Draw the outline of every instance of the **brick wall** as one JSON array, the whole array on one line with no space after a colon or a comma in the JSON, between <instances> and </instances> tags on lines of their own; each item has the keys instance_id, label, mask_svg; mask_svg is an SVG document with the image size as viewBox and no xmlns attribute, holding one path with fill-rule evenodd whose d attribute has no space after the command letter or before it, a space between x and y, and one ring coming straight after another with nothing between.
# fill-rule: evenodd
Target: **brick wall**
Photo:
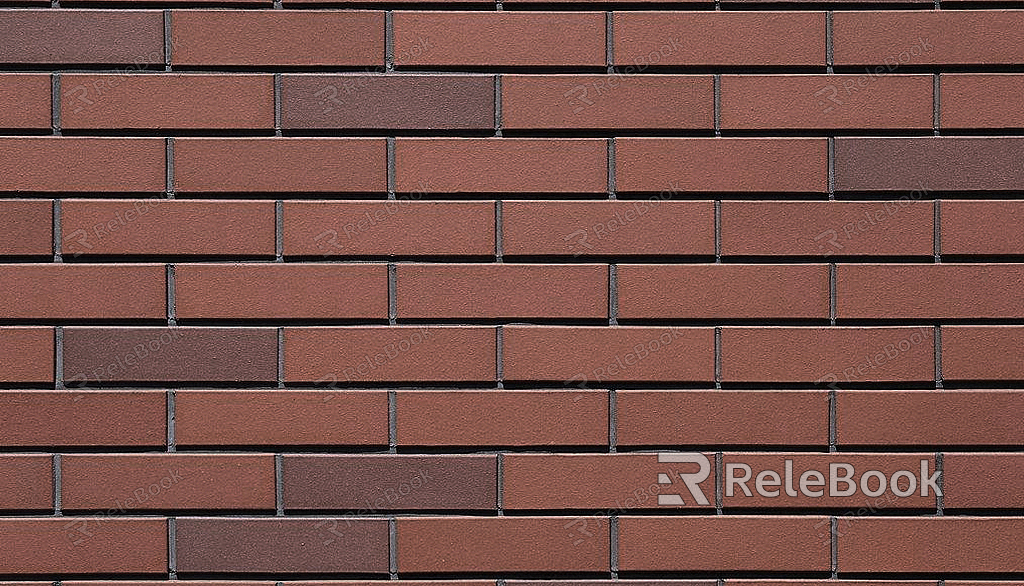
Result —
<instances>
[{"instance_id":1,"label":"brick wall","mask_svg":"<svg viewBox=\"0 0 1024 586\"><path fill-rule=\"evenodd\" d=\"M0 579L5 586L259 586L396 583L407 586L754 586L1005 586L1024 584L1024 198L1024 4L1018 1L881 1L502 2L157 0L153 2L0 0Z\"/></svg>"}]
</instances>

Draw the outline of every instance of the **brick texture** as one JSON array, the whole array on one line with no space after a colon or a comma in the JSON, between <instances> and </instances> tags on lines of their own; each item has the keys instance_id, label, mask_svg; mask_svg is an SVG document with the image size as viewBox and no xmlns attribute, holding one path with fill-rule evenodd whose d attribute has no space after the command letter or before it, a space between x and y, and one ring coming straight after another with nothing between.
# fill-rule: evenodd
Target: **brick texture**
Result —
<instances>
[{"instance_id":1,"label":"brick texture","mask_svg":"<svg viewBox=\"0 0 1024 586\"><path fill-rule=\"evenodd\" d=\"M1024 223L1024 0L0 0L0 586L1024 586Z\"/></svg>"}]
</instances>

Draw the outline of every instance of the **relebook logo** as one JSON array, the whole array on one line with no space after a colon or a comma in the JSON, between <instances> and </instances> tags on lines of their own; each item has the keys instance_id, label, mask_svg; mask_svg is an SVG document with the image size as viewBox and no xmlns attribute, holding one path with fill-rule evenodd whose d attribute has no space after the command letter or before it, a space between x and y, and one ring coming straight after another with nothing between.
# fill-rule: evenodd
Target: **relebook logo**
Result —
<instances>
[{"instance_id":1,"label":"relebook logo","mask_svg":"<svg viewBox=\"0 0 1024 586\"><path fill-rule=\"evenodd\" d=\"M784 493L788 497L804 496L814 498L827 497L849 497L855 495L858 489L867 497L878 497L889 489L896 497L909 497L919 490L922 497L928 497L932 491L939 496L943 496L938 484L942 471L931 473L929 460L921 459L919 472L908 470L899 470L889 475L877 470L858 471L853 464L841 462L830 462L827 471L806 470L795 478L792 459L785 459L782 471L768 469L760 470L756 475L749 464L731 462L724 465L723 489L726 498L741 494L750 498L755 493L763 497L774 498ZM699 485L710 476L711 462L705 455L698 453L658 453L658 461L665 463L689 463L698 465L698 471L691 473L675 473L697 505L710 505L709 500ZM681 494L663 494L658 495L658 505L683 505L687 503ZM671 474L658 473L658 484L675 484Z\"/></svg>"}]
</instances>

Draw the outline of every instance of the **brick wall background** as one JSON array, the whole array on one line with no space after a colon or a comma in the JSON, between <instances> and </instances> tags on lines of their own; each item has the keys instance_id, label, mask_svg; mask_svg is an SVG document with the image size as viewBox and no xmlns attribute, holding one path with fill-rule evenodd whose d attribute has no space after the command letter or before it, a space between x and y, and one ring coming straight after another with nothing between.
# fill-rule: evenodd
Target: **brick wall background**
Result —
<instances>
[{"instance_id":1,"label":"brick wall background","mask_svg":"<svg viewBox=\"0 0 1024 586\"><path fill-rule=\"evenodd\" d=\"M0 0L0 578L4 583L64 586L370 584L496 586L648 586L671 580L687 586L812 586L853 583L923 586L1024 585L1024 304L1024 104L1024 5L1016 1L784 2L461 2L161 0L152 2ZM938 470L940 494L898 496L891 485L878 496L747 496L727 490L731 463L781 471L788 459L797 475L841 463L883 472ZM695 464L659 462L658 452L696 452L709 458L703 505L679 481Z\"/></svg>"}]
</instances>

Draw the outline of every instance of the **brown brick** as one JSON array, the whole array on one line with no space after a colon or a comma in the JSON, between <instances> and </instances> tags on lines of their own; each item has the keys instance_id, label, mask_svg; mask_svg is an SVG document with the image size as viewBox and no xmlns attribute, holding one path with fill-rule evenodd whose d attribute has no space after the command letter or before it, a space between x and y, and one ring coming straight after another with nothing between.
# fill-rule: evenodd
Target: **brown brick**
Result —
<instances>
[{"instance_id":1,"label":"brown brick","mask_svg":"<svg viewBox=\"0 0 1024 586\"><path fill-rule=\"evenodd\" d=\"M0 560L0 574L124 574L159 573L167 572L167 520L160 518L130 518L64 517L45 519L21 519L7 518L0 520L0 548L6 553Z\"/></svg>"},{"instance_id":2,"label":"brown brick","mask_svg":"<svg viewBox=\"0 0 1024 586\"><path fill-rule=\"evenodd\" d=\"M313 573L341 572L356 573L386 573L388 569L388 521L384 519L358 519L333 517L311 518L179 518L176 523L176 558L178 572Z\"/></svg>"},{"instance_id":3,"label":"brown brick","mask_svg":"<svg viewBox=\"0 0 1024 586\"><path fill-rule=\"evenodd\" d=\"M494 78L488 75L378 75L344 74L340 75L284 75L282 81L282 127L300 129L338 128L343 129L494 129Z\"/></svg>"},{"instance_id":4,"label":"brown brick","mask_svg":"<svg viewBox=\"0 0 1024 586\"><path fill-rule=\"evenodd\" d=\"M342 382L417 381L488 381L496 379L496 336L494 328L457 326L371 326L367 327L305 328L285 328L284 376L287 382L327 381Z\"/></svg>"},{"instance_id":5,"label":"brown brick","mask_svg":"<svg viewBox=\"0 0 1024 586\"><path fill-rule=\"evenodd\" d=\"M387 393L383 391L342 391L326 388L313 391L289 390L242 391L224 390L176 390L175 411L175 441L180 446L271 446L296 445L353 446L388 445Z\"/></svg>"},{"instance_id":6,"label":"brown brick","mask_svg":"<svg viewBox=\"0 0 1024 586\"><path fill-rule=\"evenodd\" d=\"M933 124L932 99L933 84L932 75L907 75L873 76L866 74L841 74L837 75L724 75L721 82L721 128L726 129L760 130L767 129L931 129Z\"/></svg>"},{"instance_id":7,"label":"brown brick","mask_svg":"<svg viewBox=\"0 0 1024 586\"><path fill-rule=\"evenodd\" d=\"M646 446L746 445L753 446L825 446L828 442L828 405L825 391L706 391L702 390L656 391L627 390L617 392L617 442L621 445Z\"/></svg>"},{"instance_id":8,"label":"brown brick","mask_svg":"<svg viewBox=\"0 0 1024 586\"><path fill-rule=\"evenodd\" d=\"M605 381L711 381L714 377L714 335L713 328L621 327L505 326L504 331L504 376L506 380L540 381L545 380L562 381L573 386L598 385Z\"/></svg>"},{"instance_id":9,"label":"brown brick","mask_svg":"<svg viewBox=\"0 0 1024 586\"><path fill-rule=\"evenodd\" d=\"M838 571L843 572L918 572L922 573L955 572L1014 572L1024 564L1024 552L1016 545L1024 535L1024 517L990 518L958 518L952 517L908 518L863 517L858 519L838 540Z\"/></svg>"},{"instance_id":10,"label":"brown brick","mask_svg":"<svg viewBox=\"0 0 1024 586\"><path fill-rule=\"evenodd\" d=\"M1016 74L942 74L941 79L941 110L940 123L943 128L987 128L996 129L1024 127L1024 109L1017 97L1024 93L1024 75Z\"/></svg>"},{"instance_id":11,"label":"brown brick","mask_svg":"<svg viewBox=\"0 0 1024 586\"><path fill-rule=\"evenodd\" d=\"M51 83L50 76L43 74L1 74L0 79L0 102L7 106L0 113L0 129L49 129L51 125ZM0 20L10 17L5 14Z\"/></svg>"},{"instance_id":12,"label":"brown brick","mask_svg":"<svg viewBox=\"0 0 1024 586\"><path fill-rule=\"evenodd\" d=\"M619 317L623 319L761 319L784 318L829 318L829 273L827 265L654 265L619 265L617 270Z\"/></svg>"},{"instance_id":13,"label":"brown brick","mask_svg":"<svg viewBox=\"0 0 1024 586\"><path fill-rule=\"evenodd\" d=\"M116 73L112 74L64 74L61 79L61 125L65 129L274 129L274 98L273 77L269 75L158 74L146 75Z\"/></svg>"},{"instance_id":14,"label":"brown brick","mask_svg":"<svg viewBox=\"0 0 1024 586\"><path fill-rule=\"evenodd\" d=\"M69 510L99 510L104 511L209 509L275 509L274 459L272 455L133 454L89 455L68 454L61 457L62 479L62 508Z\"/></svg>"},{"instance_id":15,"label":"brown brick","mask_svg":"<svg viewBox=\"0 0 1024 586\"><path fill-rule=\"evenodd\" d=\"M52 227L52 202L48 200L26 200L0 199L0 255L18 256L23 255L49 255L53 253Z\"/></svg>"},{"instance_id":16,"label":"brown brick","mask_svg":"<svg viewBox=\"0 0 1024 586\"><path fill-rule=\"evenodd\" d=\"M901 256L929 256L933 254L934 218L932 201L906 200L867 202L839 201L723 201L721 208L721 251L723 255L754 256L793 255L824 257L856 255Z\"/></svg>"},{"instance_id":17,"label":"brown brick","mask_svg":"<svg viewBox=\"0 0 1024 586\"><path fill-rule=\"evenodd\" d=\"M64 330L64 372L66 380L101 384L107 381L275 381L277 377L277 333L275 328L201 328L186 327L166 328L121 328L69 327Z\"/></svg>"},{"instance_id":18,"label":"brown brick","mask_svg":"<svg viewBox=\"0 0 1024 586\"><path fill-rule=\"evenodd\" d=\"M494 254L494 204L490 202L440 202L418 201L424 194L418 193L412 198L381 202L295 201L284 202L284 255L289 256L430 256L434 255L489 256Z\"/></svg>"},{"instance_id":19,"label":"brown brick","mask_svg":"<svg viewBox=\"0 0 1024 586\"><path fill-rule=\"evenodd\" d=\"M712 129L714 120L713 80L711 76L655 75L635 76L617 75L503 75L501 81L503 127L511 129L580 128L623 129Z\"/></svg>"},{"instance_id":20,"label":"brown brick","mask_svg":"<svg viewBox=\"0 0 1024 586\"><path fill-rule=\"evenodd\" d=\"M912 199L935 191L1014 191L1024 189L1024 169L1018 163L1024 155L1024 137L910 137L906 138L837 138L835 149L836 165L835 186L838 191L910 191Z\"/></svg>"},{"instance_id":21,"label":"brown brick","mask_svg":"<svg viewBox=\"0 0 1024 586\"><path fill-rule=\"evenodd\" d=\"M1024 429L1018 424L1024 415L1024 394L1019 391L993 390L928 390L878 391L838 391L837 396L837 442L843 446L855 446L1004 445L1015 446L1024 442Z\"/></svg>"},{"instance_id":22,"label":"brown brick","mask_svg":"<svg viewBox=\"0 0 1024 586\"><path fill-rule=\"evenodd\" d=\"M164 391L102 391L71 389L72 390L0 391L0 402L5 418L0 433L0 446L166 446L166 400Z\"/></svg>"},{"instance_id":23,"label":"brown brick","mask_svg":"<svg viewBox=\"0 0 1024 586\"><path fill-rule=\"evenodd\" d=\"M0 382L42 383L54 381L55 374L54 365L54 329L47 327L0 327Z\"/></svg>"},{"instance_id":24,"label":"brown brick","mask_svg":"<svg viewBox=\"0 0 1024 586\"><path fill-rule=\"evenodd\" d=\"M504 255L556 255L591 256L606 255L629 256L656 255L714 255L714 209L712 203L703 201L685 202L664 201L663 197L637 201L599 201L577 202L507 201L502 203Z\"/></svg>"},{"instance_id":25,"label":"brown brick","mask_svg":"<svg viewBox=\"0 0 1024 586\"><path fill-rule=\"evenodd\" d=\"M165 268L161 265L89 265L55 264L0 264L0 282L4 283L2 293L5 303L0 306L0 319L48 319L53 320L76 319L162 319L166 317L166 291Z\"/></svg>"},{"instance_id":26,"label":"brown brick","mask_svg":"<svg viewBox=\"0 0 1024 586\"><path fill-rule=\"evenodd\" d=\"M942 331L942 374L945 379L972 380L1024 380L1024 363L1021 359L1024 354L1024 327L1016 326L943 326Z\"/></svg>"},{"instance_id":27,"label":"brown brick","mask_svg":"<svg viewBox=\"0 0 1024 586\"><path fill-rule=\"evenodd\" d=\"M632 66L634 71L642 71L648 67L677 65L688 66L791 65L826 65L826 21L824 12L693 12L675 11L669 12L647 11L640 12L618 11L614 13L614 58L617 65ZM759 39L755 44L750 39Z\"/></svg>"},{"instance_id":28,"label":"brown brick","mask_svg":"<svg viewBox=\"0 0 1024 586\"><path fill-rule=\"evenodd\" d=\"M383 192L386 188L386 156L384 139L286 138L217 138L176 139L174 148L175 186L179 192Z\"/></svg>"},{"instance_id":29,"label":"brown brick","mask_svg":"<svg viewBox=\"0 0 1024 586\"><path fill-rule=\"evenodd\" d=\"M396 11L393 15L395 63L396 67L431 66L592 66L605 66L605 29L604 14L597 12L504 12L484 11L476 12L424 11L420 12Z\"/></svg>"},{"instance_id":30,"label":"brown brick","mask_svg":"<svg viewBox=\"0 0 1024 586\"><path fill-rule=\"evenodd\" d=\"M608 444L608 401L605 392L589 391L483 391L430 392L404 391L396 394L397 444L403 446L548 446L589 445L602 446ZM573 417L563 417L570 411Z\"/></svg>"},{"instance_id":31,"label":"brown brick","mask_svg":"<svg viewBox=\"0 0 1024 586\"><path fill-rule=\"evenodd\" d=\"M148 192L163 191L166 185L165 168L165 141L161 139L139 138L30 137L0 137L0 191L31 192Z\"/></svg>"},{"instance_id":32,"label":"brown brick","mask_svg":"<svg viewBox=\"0 0 1024 586\"><path fill-rule=\"evenodd\" d=\"M395 147L396 165L396 188L397 192L459 193L500 192L529 193L553 192L558 193L604 193L607 188L607 141L598 139L459 138L423 139L398 139Z\"/></svg>"},{"instance_id":33,"label":"brown brick","mask_svg":"<svg viewBox=\"0 0 1024 586\"><path fill-rule=\"evenodd\" d=\"M876 264L851 265L841 264L837 266L837 317L843 319L893 319L897 318L958 319L1010 318L1021 317L1024 311L1019 304L1019 290L1024 278L1024 266L1012 264L944 264L912 265Z\"/></svg>"},{"instance_id":34,"label":"brown brick","mask_svg":"<svg viewBox=\"0 0 1024 586\"><path fill-rule=\"evenodd\" d=\"M431 456L383 455L304 455L284 457L284 503L286 508L300 510L349 509L365 512L417 509L497 510L497 458L492 455L453 455Z\"/></svg>"},{"instance_id":35,"label":"brown brick","mask_svg":"<svg viewBox=\"0 0 1024 586\"><path fill-rule=\"evenodd\" d=\"M1021 32L1024 22L1024 12L1017 10L983 10L919 11L841 11L834 15L834 61L836 65L869 65L884 66L881 75L897 70L901 65L970 64L990 65L1020 63L1024 56Z\"/></svg>"},{"instance_id":36,"label":"brown brick","mask_svg":"<svg viewBox=\"0 0 1024 586\"><path fill-rule=\"evenodd\" d=\"M956 453L944 455L943 468L944 507L950 509L971 509L1020 508L1024 507L1024 477L1021 473L1024 468L1024 454L1015 454Z\"/></svg>"},{"instance_id":37,"label":"brown brick","mask_svg":"<svg viewBox=\"0 0 1024 586\"><path fill-rule=\"evenodd\" d=\"M48 454L6 454L0 457L0 510L49 510L54 506L53 491L53 458ZM4 400L0 394L0 401Z\"/></svg>"},{"instance_id":38,"label":"brown brick","mask_svg":"<svg viewBox=\"0 0 1024 586\"><path fill-rule=\"evenodd\" d=\"M827 384L840 384L887 381L931 381L934 377L934 344L932 327L779 327L769 328L725 327L722 332L722 380L753 382L815 382Z\"/></svg>"},{"instance_id":39,"label":"brown brick","mask_svg":"<svg viewBox=\"0 0 1024 586\"><path fill-rule=\"evenodd\" d=\"M709 476L698 485L707 498L706 504L698 504L674 474L679 473L696 474L700 468L696 462L680 463L660 462L657 454L507 454L503 458L503 504L506 509L608 509L618 511L633 509L668 509L681 506L659 504L659 496L681 494L686 508L713 508L715 487L714 454L706 454L709 460ZM667 475L674 479L675 484L659 484L659 476Z\"/></svg>"},{"instance_id":40,"label":"brown brick","mask_svg":"<svg viewBox=\"0 0 1024 586\"><path fill-rule=\"evenodd\" d=\"M648 517L621 517L619 523L619 539L620 569L624 571L828 571L830 566L830 545L828 539L828 518L812 516L729 516ZM823 533L818 523L825 523Z\"/></svg>"},{"instance_id":41,"label":"brown brick","mask_svg":"<svg viewBox=\"0 0 1024 586\"><path fill-rule=\"evenodd\" d=\"M1024 202L1012 201L986 200L988 201L941 201L941 248L943 254L1024 254L1024 231L1019 228L1024 219Z\"/></svg>"},{"instance_id":42,"label":"brown brick","mask_svg":"<svg viewBox=\"0 0 1024 586\"><path fill-rule=\"evenodd\" d=\"M623 192L815 192L825 192L827 187L827 142L823 139L799 138L622 138L616 141L616 188Z\"/></svg>"},{"instance_id":43,"label":"brown brick","mask_svg":"<svg viewBox=\"0 0 1024 586\"><path fill-rule=\"evenodd\" d=\"M159 10L113 10L47 9L7 10L0 13L0 63L17 64L128 64L147 65L164 63L163 30L163 18Z\"/></svg>"},{"instance_id":44,"label":"brown brick","mask_svg":"<svg viewBox=\"0 0 1024 586\"><path fill-rule=\"evenodd\" d=\"M384 65L384 13L380 11L300 11L250 10L246 11L220 10L176 10L171 13L172 65L289 66L335 66Z\"/></svg>"},{"instance_id":45,"label":"brown brick","mask_svg":"<svg viewBox=\"0 0 1024 586\"><path fill-rule=\"evenodd\" d=\"M397 522L398 571L403 573L442 572L607 571L610 563L608 522L598 523L578 517L579 523L568 517L517 517L481 517L399 518Z\"/></svg>"},{"instance_id":46,"label":"brown brick","mask_svg":"<svg viewBox=\"0 0 1024 586\"><path fill-rule=\"evenodd\" d=\"M386 319L388 315L387 270L386 265L351 264L286 264L253 263L249 264L205 264L177 265L175 269L176 314L179 319L336 319L347 318Z\"/></svg>"},{"instance_id":47,"label":"brown brick","mask_svg":"<svg viewBox=\"0 0 1024 586\"><path fill-rule=\"evenodd\" d=\"M608 318L608 268L604 265L448 264L430 264L400 264L397 270L397 314L400 319L487 318L562 318L567 319Z\"/></svg>"},{"instance_id":48,"label":"brown brick","mask_svg":"<svg viewBox=\"0 0 1024 586\"><path fill-rule=\"evenodd\" d=\"M209 201L154 198L143 200L61 200L62 250L63 254L86 255L239 256L273 256L275 252L275 214L273 202L228 200Z\"/></svg>"}]
</instances>

